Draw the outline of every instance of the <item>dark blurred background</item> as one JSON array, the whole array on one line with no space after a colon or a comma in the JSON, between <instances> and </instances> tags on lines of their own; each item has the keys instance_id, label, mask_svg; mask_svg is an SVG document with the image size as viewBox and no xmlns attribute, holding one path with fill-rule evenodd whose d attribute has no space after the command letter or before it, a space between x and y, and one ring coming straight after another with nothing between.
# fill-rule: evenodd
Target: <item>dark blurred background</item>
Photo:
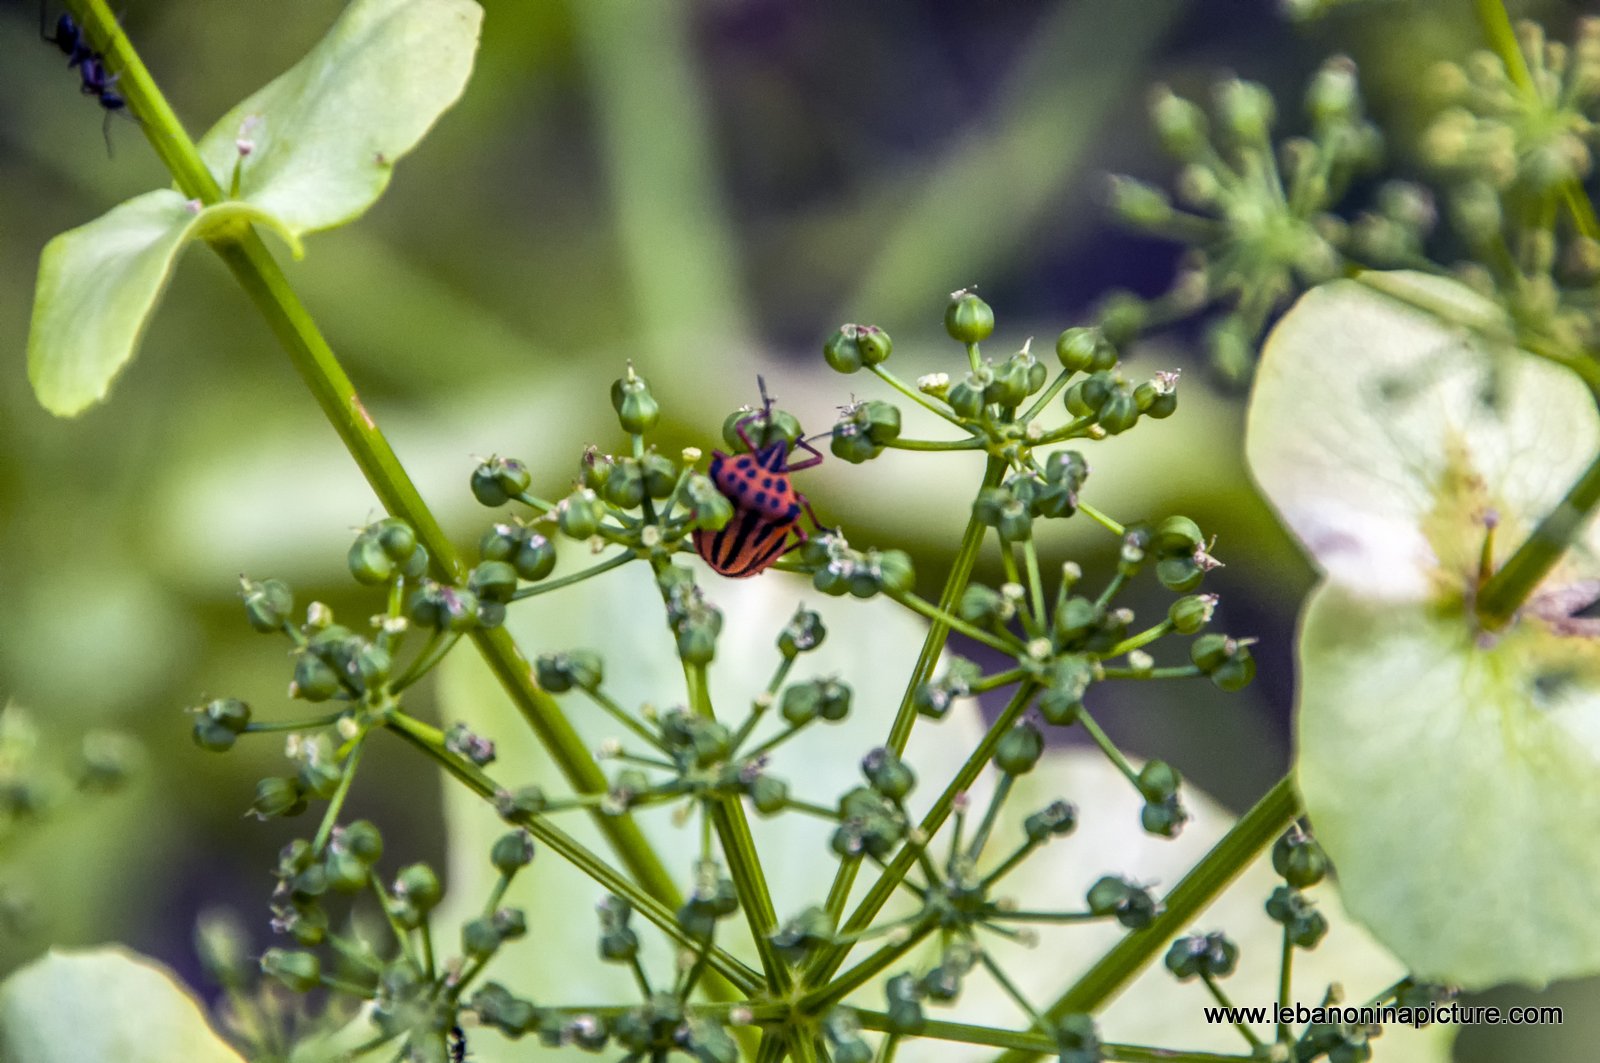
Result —
<instances>
[{"instance_id":1,"label":"dark blurred background","mask_svg":"<svg viewBox=\"0 0 1600 1063\"><path fill-rule=\"evenodd\" d=\"M360 224L313 238L289 274L445 524L469 545L489 521L465 488L473 454L510 453L531 462L543 495L562 493L585 443L618 443L605 387L630 357L664 400L664 443L711 446L724 413L754 398L756 373L816 431L853 392L884 398L871 380L831 375L819 358L820 341L841 321L874 322L894 334L900 375L961 368L962 354L939 329L945 293L975 283L1000 317L992 355L1084 320L1107 289L1164 290L1178 249L1115 229L1103 211L1103 173L1171 176L1145 121L1145 92L1156 81L1198 97L1224 72L1262 81L1278 94L1281 128L1298 128L1302 85L1324 56L1343 51L1359 61L1370 110L1401 138L1427 114L1416 73L1479 45L1469 0L1348 3L1315 22L1293 23L1269 0L1053 0L859 4L840 0L490 3L479 64L465 97L398 172L390 192ZM52 419L34 403L25 378L25 340L37 257L46 240L167 179L134 123L114 122L108 158L98 111L39 33L32 2L0 3L0 698L24 708L63 761L85 730L119 728L143 741L141 780L127 795L74 805L8 847L0 880L33 900L19 927L0 937L0 975L47 945L123 940L201 981L190 936L196 912L216 904L240 908L263 946L270 862L291 828L242 819L256 778L282 764L276 744L256 741L218 758L191 744L183 707L223 693L279 708L289 671L279 643L254 638L238 608L237 574L282 575L308 597L357 608L342 562L352 528L378 515L375 502L248 302L205 251L191 253L111 403L70 422ZM1124 520L1184 511L1216 533L1223 630L1259 636L1260 680L1243 695L1220 696L1203 684L1160 684L1100 713L1131 752L1169 758L1197 784L1241 811L1287 766L1294 617L1312 574L1255 495L1239 461L1242 394L1216 385L1182 331L1136 353L1136 369L1184 368L1179 414L1095 451L1087 498ZM336 0L128 0L123 23L193 133L303 54L340 9ZM830 461L802 484L820 511L862 542L906 547L933 588L976 479L953 461L893 452L863 468ZM1575 983L1541 995L1567 1008L1564 1028L1463 1031L1459 1060L1590 1058L1600 983ZM364 767L352 812L407 826L419 857L442 851L436 784L396 756ZM1105 573L1112 540L1075 520L1043 543L1047 570L1067 557ZM1513 5L1566 38L1580 2ZM1393 144L1389 174L1412 170L1403 142Z\"/></svg>"}]
</instances>

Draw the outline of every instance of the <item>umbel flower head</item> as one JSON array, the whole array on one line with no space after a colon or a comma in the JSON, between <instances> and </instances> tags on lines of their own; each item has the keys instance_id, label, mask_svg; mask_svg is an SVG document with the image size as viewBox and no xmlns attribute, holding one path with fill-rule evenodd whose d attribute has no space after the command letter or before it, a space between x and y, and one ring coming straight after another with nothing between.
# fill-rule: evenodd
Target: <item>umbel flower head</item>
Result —
<instances>
[{"instance_id":1,"label":"umbel flower head","mask_svg":"<svg viewBox=\"0 0 1600 1063\"><path fill-rule=\"evenodd\" d=\"M1264 351L1249 412L1246 447L1249 465L1265 493L1324 574L1302 616L1295 769L1307 812L1337 870L1346 907L1421 977L1473 988L1511 981L1533 984L1600 971L1600 622L1574 615L1600 596L1600 534L1581 538L1505 626L1489 631L1477 619L1476 599L1485 572L1497 568L1555 506L1600 449L1600 419L1586 390L1569 371L1514 349L1501 311L1454 282L1408 272L1336 281L1306 294L1274 329Z\"/></svg>"}]
</instances>

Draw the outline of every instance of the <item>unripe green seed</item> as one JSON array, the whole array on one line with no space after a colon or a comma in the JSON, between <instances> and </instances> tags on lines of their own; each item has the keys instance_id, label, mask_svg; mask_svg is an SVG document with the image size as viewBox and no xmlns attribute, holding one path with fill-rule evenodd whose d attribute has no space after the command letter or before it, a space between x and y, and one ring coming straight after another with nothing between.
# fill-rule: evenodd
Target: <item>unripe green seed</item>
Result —
<instances>
[{"instance_id":1,"label":"unripe green seed","mask_svg":"<svg viewBox=\"0 0 1600 1063\"><path fill-rule=\"evenodd\" d=\"M991 335L995 326L994 313L987 303L968 290L962 290L953 294L945 312L944 321L947 333L954 339L964 344L980 343Z\"/></svg>"},{"instance_id":2,"label":"unripe green seed","mask_svg":"<svg viewBox=\"0 0 1600 1063\"><path fill-rule=\"evenodd\" d=\"M1162 558L1157 564L1156 569L1157 578L1165 588L1181 593L1185 593L1195 590L1203 581L1206 570L1194 557L1179 556Z\"/></svg>"},{"instance_id":3,"label":"unripe green seed","mask_svg":"<svg viewBox=\"0 0 1600 1063\"><path fill-rule=\"evenodd\" d=\"M1005 598L997 592L981 584L969 584L957 605L957 615L967 622L987 626L1004 622L1012 613L1012 608Z\"/></svg>"},{"instance_id":4,"label":"unripe green seed","mask_svg":"<svg viewBox=\"0 0 1600 1063\"><path fill-rule=\"evenodd\" d=\"M603 659L594 651L578 649L561 653L539 655L535 662L536 679L542 687L553 693L563 693L575 687L587 690L597 689L604 680Z\"/></svg>"},{"instance_id":5,"label":"unripe green seed","mask_svg":"<svg viewBox=\"0 0 1600 1063\"><path fill-rule=\"evenodd\" d=\"M1204 540L1202 531L1193 520L1184 516L1171 516L1162 521L1157 527L1151 541L1152 548L1160 557L1191 557L1200 547Z\"/></svg>"},{"instance_id":6,"label":"unripe green seed","mask_svg":"<svg viewBox=\"0 0 1600 1063\"><path fill-rule=\"evenodd\" d=\"M408 523L400 518L391 517L381 520L366 530L376 538L390 558L397 562L404 562L411 556L418 544L416 533Z\"/></svg>"},{"instance_id":7,"label":"unripe green seed","mask_svg":"<svg viewBox=\"0 0 1600 1063\"><path fill-rule=\"evenodd\" d=\"M525 830L515 830L502 835L495 843L491 851L491 863L503 874L510 875L530 863L534 855L534 849L531 837Z\"/></svg>"},{"instance_id":8,"label":"unripe green seed","mask_svg":"<svg viewBox=\"0 0 1600 1063\"><path fill-rule=\"evenodd\" d=\"M635 509L641 504L646 494L643 472L638 463L631 459L625 459L618 463L601 489L601 494L607 503L622 509Z\"/></svg>"},{"instance_id":9,"label":"unripe green seed","mask_svg":"<svg viewBox=\"0 0 1600 1063\"><path fill-rule=\"evenodd\" d=\"M395 562L376 537L363 533L352 543L347 556L347 565L352 575L358 582L368 585L382 584L391 578L396 566Z\"/></svg>"},{"instance_id":10,"label":"unripe green seed","mask_svg":"<svg viewBox=\"0 0 1600 1063\"><path fill-rule=\"evenodd\" d=\"M299 654L296 661L292 686L292 696L314 702L327 700L340 690L339 678L332 668L320 658L308 652Z\"/></svg>"},{"instance_id":11,"label":"unripe green seed","mask_svg":"<svg viewBox=\"0 0 1600 1063\"><path fill-rule=\"evenodd\" d=\"M352 854L344 852L329 852L326 861L326 878L328 886L341 893L355 893L367 888L369 872L366 864Z\"/></svg>"},{"instance_id":12,"label":"unripe green seed","mask_svg":"<svg viewBox=\"0 0 1600 1063\"><path fill-rule=\"evenodd\" d=\"M1098 329L1086 327L1071 327L1061 332L1056 342L1056 352L1063 367L1072 372L1088 372L1096 360L1098 351L1105 345L1103 337Z\"/></svg>"},{"instance_id":13,"label":"unripe green seed","mask_svg":"<svg viewBox=\"0 0 1600 1063\"><path fill-rule=\"evenodd\" d=\"M469 956L479 960L492 955L499 948L502 939L500 933L490 918L478 917L464 924L461 931L463 951Z\"/></svg>"},{"instance_id":14,"label":"unripe green seed","mask_svg":"<svg viewBox=\"0 0 1600 1063\"><path fill-rule=\"evenodd\" d=\"M1147 833L1172 839L1177 836L1188 819L1188 814L1176 797L1169 797L1163 800L1146 803L1141 810L1141 826Z\"/></svg>"},{"instance_id":15,"label":"unripe green seed","mask_svg":"<svg viewBox=\"0 0 1600 1063\"><path fill-rule=\"evenodd\" d=\"M850 374L865 366L877 365L887 359L892 350L892 341L888 334L877 327L847 324L840 327L824 344L823 352L828 365L840 373Z\"/></svg>"},{"instance_id":16,"label":"unripe green seed","mask_svg":"<svg viewBox=\"0 0 1600 1063\"><path fill-rule=\"evenodd\" d=\"M1296 826L1279 838L1272 851L1272 862L1275 870L1295 889L1304 889L1316 885L1325 877L1329 866L1326 855L1319 843Z\"/></svg>"},{"instance_id":17,"label":"unripe green seed","mask_svg":"<svg viewBox=\"0 0 1600 1063\"><path fill-rule=\"evenodd\" d=\"M426 864L416 863L401 869L394 885L394 893L422 912L430 910L438 904L442 896L442 888L435 872Z\"/></svg>"},{"instance_id":18,"label":"unripe green seed","mask_svg":"<svg viewBox=\"0 0 1600 1063\"><path fill-rule=\"evenodd\" d=\"M603 503L591 488L579 488L559 502L556 508L558 524L562 532L572 539L587 540L596 534L605 512Z\"/></svg>"},{"instance_id":19,"label":"unripe green seed","mask_svg":"<svg viewBox=\"0 0 1600 1063\"><path fill-rule=\"evenodd\" d=\"M970 373L950 389L947 400L955 413L960 417L974 419L980 416L983 411L986 400L986 390L993 381L993 375L987 366L982 366L977 370Z\"/></svg>"},{"instance_id":20,"label":"unripe green seed","mask_svg":"<svg viewBox=\"0 0 1600 1063\"><path fill-rule=\"evenodd\" d=\"M1010 775L1022 775L1031 771L1043 753L1044 743L1042 734L1030 723L1024 721L1018 723L1002 736L996 747L995 763L1004 772Z\"/></svg>"},{"instance_id":21,"label":"unripe green seed","mask_svg":"<svg viewBox=\"0 0 1600 1063\"><path fill-rule=\"evenodd\" d=\"M749 786L749 795L757 811L763 815L773 815L783 810L786 806L789 794L789 786L783 779L764 774L757 777Z\"/></svg>"},{"instance_id":22,"label":"unripe green seed","mask_svg":"<svg viewBox=\"0 0 1600 1063\"><path fill-rule=\"evenodd\" d=\"M861 763L863 773L874 790L889 800L898 801L907 796L915 786L915 776L911 768L907 765L891 750L881 747L873 750L864 757Z\"/></svg>"},{"instance_id":23,"label":"unripe green seed","mask_svg":"<svg viewBox=\"0 0 1600 1063\"><path fill-rule=\"evenodd\" d=\"M1151 760L1145 764L1138 774L1138 783L1141 793L1147 802L1161 802L1177 793L1181 783L1179 773L1167 762L1160 760Z\"/></svg>"},{"instance_id":24,"label":"unripe green seed","mask_svg":"<svg viewBox=\"0 0 1600 1063\"><path fill-rule=\"evenodd\" d=\"M630 364L625 376L613 382L610 393L612 404L623 430L632 434L641 434L653 428L659 419L659 405L652 395L644 378L637 376Z\"/></svg>"},{"instance_id":25,"label":"unripe green seed","mask_svg":"<svg viewBox=\"0 0 1600 1063\"><path fill-rule=\"evenodd\" d=\"M780 634L778 641L778 646L783 656L792 659L800 654L814 649L821 645L826 635L826 629L819 614L803 607L798 610Z\"/></svg>"},{"instance_id":26,"label":"unripe green seed","mask_svg":"<svg viewBox=\"0 0 1600 1063\"><path fill-rule=\"evenodd\" d=\"M309 760L301 764L297 776L302 792L323 800L330 798L337 789L343 774L339 765L323 761Z\"/></svg>"},{"instance_id":27,"label":"unripe green seed","mask_svg":"<svg viewBox=\"0 0 1600 1063\"><path fill-rule=\"evenodd\" d=\"M671 495L676 488L679 475L678 465L671 459L653 450L649 450L637 461L643 477L646 494L653 499L662 500Z\"/></svg>"},{"instance_id":28,"label":"unripe green seed","mask_svg":"<svg viewBox=\"0 0 1600 1063\"><path fill-rule=\"evenodd\" d=\"M679 657L685 662L692 665L702 665L710 663L715 657L717 639L720 628L720 621L705 620L682 624L676 634L676 644Z\"/></svg>"},{"instance_id":29,"label":"unripe green seed","mask_svg":"<svg viewBox=\"0 0 1600 1063\"><path fill-rule=\"evenodd\" d=\"M1152 94L1150 109L1156 131L1165 149L1177 158L1185 160L1197 157L1207 146L1208 131L1206 118L1201 109L1190 101L1177 96L1164 86L1159 86Z\"/></svg>"},{"instance_id":30,"label":"unripe green seed","mask_svg":"<svg viewBox=\"0 0 1600 1063\"><path fill-rule=\"evenodd\" d=\"M1028 840L1035 844L1043 843L1052 837L1070 834L1076 827L1076 808L1067 802L1058 800L1039 812L1029 815L1024 822L1024 833Z\"/></svg>"},{"instance_id":31,"label":"unripe green seed","mask_svg":"<svg viewBox=\"0 0 1600 1063\"><path fill-rule=\"evenodd\" d=\"M347 851L368 866L380 861L383 851L382 835L372 822L365 820L358 820L342 828L340 835L340 845Z\"/></svg>"},{"instance_id":32,"label":"unripe green seed","mask_svg":"<svg viewBox=\"0 0 1600 1063\"><path fill-rule=\"evenodd\" d=\"M263 953L260 963L263 973L277 980L295 993L306 993L320 986L321 974L320 959L313 953L272 948Z\"/></svg>"},{"instance_id":33,"label":"unripe green seed","mask_svg":"<svg viewBox=\"0 0 1600 1063\"><path fill-rule=\"evenodd\" d=\"M898 549L880 552L868 551L868 566L874 575L878 589L893 596L908 593L914 585L915 577L913 565L909 554Z\"/></svg>"},{"instance_id":34,"label":"unripe green seed","mask_svg":"<svg viewBox=\"0 0 1600 1063\"><path fill-rule=\"evenodd\" d=\"M295 815L304 810L307 805L297 779L282 777L266 777L258 782L254 801L251 806L251 812L259 818L264 818Z\"/></svg>"},{"instance_id":35,"label":"unripe green seed","mask_svg":"<svg viewBox=\"0 0 1600 1063\"><path fill-rule=\"evenodd\" d=\"M1119 219L1133 226L1154 228L1162 226L1172 218L1172 206L1165 192L1158 187L1129 177L1112 176L1109 183L1109 196L1111 210Z\"/></svg>"},{"instance_id":36,"label":"unripe green seed","mask_svg":"<svg viewBox=\"0 0 1600 1063\"><path fill-rule=\"evenodd\" d=\"M1168 618L1177 632L1184 634L1196 634L1211 620L1217 599L1215 595L1205 594L1202 595L1191 595L1178 599L1169 607Z\"/></svg>"},{"instance_id":37,"label":"unripe green seed","mask_svg":"<svg viewBox=\"0 0 1600 1063\"><path fill-rule=\"evenodd\" d=\"M543 535L535 532L529 534L516 551L512 559L512 563L519 578L530 581L537 581L546 578L553 570L557 559L555 545Z\"/></svg>"},{"instance_id":38,"label":"unripe green seed","mask_svg":"<svg viewBox=\"0 0 1600 1063\"><path fill-rule=\"evenodd\" d=\"M986 402L994 403L1008 409L1014 409L1024 401L1029 393L1031 358L1026 364L1012 357L995 369L993 381L985 388L984 397Z\"/></svg>"},{"instance_id":39,"label":"unripe green seed","mask_svg":"<svg viewBox=\"0 0 1600 1063\"><path fill-rule=\"evenodd\" d=\"M513 497L526 491L531 484L531 473L522 463L513 459L504 459L493 457L480 464L473 472L470 483L473 494L482 505L496 507L503 505Z\"/></svg>"},{"instance_id":40,"label":"unripe green seed","mask_svg":"<svg viewBox=\"0 0 1600 1063\"><path fill-rule=\"evenodd\" d=\"M243 597L248 621L255 630L263 633L280 632L289 621L294 605L293 595L286 583L277 578L259 582L244 580L243 585Z\"/></svg>"},{"instance_id":41,"label":"unripe green seed","mask_svg":"<svg viewBox=\"0 0 1600 1063\"><path fill-rule=\"evenodd\" d=\"M237 739L237 733L218 724L203 714L196 717L192 730L192 738L199 747L211 752L226 752L233 747Z\"/></svg>"},{"instance_id":42,"label":"unripe green seed","mask_svg":"<svg viewBox=\"0 0 1600 1063\"><path fill-rule=\"evenodd\" d=\"M1133 398L1126 388L1118 387L1097 410L1097 422L1109 435L1117 435L1133 427L1139 417L1139 411Z\"/></svg>"},{"instance_id":43,"label":"unripe green seed","mask_svg":"<svg viewBox=\"0 0 1600 1063\"><path fill-rule=\"evenodd\" d=\"M725 419L722 430L724 442L732 453L744 452L748 449L738 435L737 426L748 419L744 426L745 433L758 449L781 440L788 447L792 448L803 433L800 423L794 416L786 411L774 409L767 416L748 408L735 411Z\"/></svg>"},{"instance_id":44,"label":"unripe green seed","mask_svg":"<svg viewBox=\"0 0 1600 1063\"><path fill-rule=\"evenodd\" d=\"M518 574L512 565L502 561L481 562L471 573L468 585L481 601L503 603L511 601L518 587Z\"/></svg>"}]
</instances>

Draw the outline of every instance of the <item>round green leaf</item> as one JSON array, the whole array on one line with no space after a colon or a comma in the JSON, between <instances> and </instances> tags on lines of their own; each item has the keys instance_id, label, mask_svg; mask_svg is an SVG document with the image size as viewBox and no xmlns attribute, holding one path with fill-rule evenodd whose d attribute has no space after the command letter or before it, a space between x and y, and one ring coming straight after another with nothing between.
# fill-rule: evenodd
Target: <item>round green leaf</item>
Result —
<instances>
[{"instance_id":1,"label":"round green leaf","mask_svg":"<svg viewBox=\"0 0 1600 1063\"><path fill-rule=\"evenodd\" d=\"M238 198L250 201L299 235L344 224L363 213L386 189L395 162L410 150L462 92L472 68L482 16L481 8L470 0L355 0L300 62L224 115L200 143L201 154L223 188L230 189L238 166ZM241 155L241 142L249 142L249 155Z\"/></svg>"},{"instance_id":2,"label":"round green leaf","mask_svg":"<svg viewBox=\"0 0 1600 1063\"><path fill-rule=\"evenodd\" d=\"M200 1005L166 968L146 958L115 946L79 952L52 951L13 974L0 987L0 1059L50 1063L240 1063L242 1059L209 1026Z\"/></svg>"},{"instance_id":3,"label":"round green leaf","mask_svg":"<svg viewBox=\"0 0 1600 1063\"><path fill-rule=\"evenodd\" d=\"M58 416L73 416L106 397L114 380L134 355L148 321L162 295L181 252L192 239L218 234L233 226L256 221L282 234L298 257L299 243L274 219L252 206L235 202L203 209L172 189L150 192L123 203L94 221L53 238L42 252L28 345L28 375L41 405Z\"/></svg>"},{"instance_id":4,"label":"round green leaf","mask_svg":"<svg viewBox=\"0 0 1600 1063\"><path fill-rule=\"evenodd\" d=\"M1600 823L1600 647L1593 642L1595 622L1573 616L1600 593L1595 532L1556 567L1505 631L1480 631L1472 607L1488 542L1490 565L1501 565L1600 449L1600 428L1592 401L1575 375L1505 344L1506 323L1493 306L1454 282L1402 273L1335 282L1305 295L1268 338L1251 405L1246 450L1252 470L1277 510L1327 576L1303 614L1296 772L1309 816L1338 870L1348 909L1420 976L1473 988L1509 981L1533 984L1600 971L1600 861L1591 840Z\"/></svg>"}]
</instances>

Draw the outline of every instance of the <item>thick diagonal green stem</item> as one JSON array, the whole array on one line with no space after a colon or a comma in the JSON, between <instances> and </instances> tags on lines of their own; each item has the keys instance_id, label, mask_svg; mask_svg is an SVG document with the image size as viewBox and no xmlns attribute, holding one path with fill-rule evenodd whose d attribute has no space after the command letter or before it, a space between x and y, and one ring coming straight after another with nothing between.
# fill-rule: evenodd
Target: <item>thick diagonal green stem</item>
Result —
<instances>
[{"instance_id":1,"label":"thick diagonal green stem","mask_svg":"<svg viewBox=\"0 0 1600 1063\"><path fill-rule=\"evenodd\" d=\"M1251 861L1286 828L1300 812L1299 797L1295 791L1292 776L1285 776L1264 795L1175 887L1164 899L1164 912L1145 928L1129 933L1044 1012L1052 1024L1071 1014L1095 1012L1120 990L1209 903L1224 890ZM1039 1058L1046 1053L1033 1049L1013 1048L997 1057L994 1063L1023 1063Z\"/></svg>"},{"instance_id":2,"label":"thick diagonal green stem","mask_svg":"<svg viewBox=\"0 0 1600 1063\"><path fill-rule=\"evenodd\" d=\"M430 553L435 571L444 579L458 582L466 572L463 561L413 484L326 341L258 235L252 229L236 239L222 240L212 245L266 319L307 386L386 509L411 524ZM117 83L153 146L186 195L210 205L223 199L221 189L104 0L74 0L70 5L119 78ZM533 683L530 666L503 628L473 633L479 651L571 785L581 793L602 793L608 788L602 771L553 699ZM675 883L632 819L595 812L597 824L626 867L652 896L674 909L682 900Z\"/></svg>"},{"instance_id":3,"label":"thick diagonal green stem","mask_svg":"<svg viewBox=\"0 0 1600 1063\"><path fill-rule=\"evenodd\" d=\"M1502 567L1485 582L1478 596L1477 611L1481 624L1492 630L1503 626L1586 529L1600 500L1600 457L1597 457L1559 503L1543 517L1533 531Z\"/></svg>"}]
</instances>

